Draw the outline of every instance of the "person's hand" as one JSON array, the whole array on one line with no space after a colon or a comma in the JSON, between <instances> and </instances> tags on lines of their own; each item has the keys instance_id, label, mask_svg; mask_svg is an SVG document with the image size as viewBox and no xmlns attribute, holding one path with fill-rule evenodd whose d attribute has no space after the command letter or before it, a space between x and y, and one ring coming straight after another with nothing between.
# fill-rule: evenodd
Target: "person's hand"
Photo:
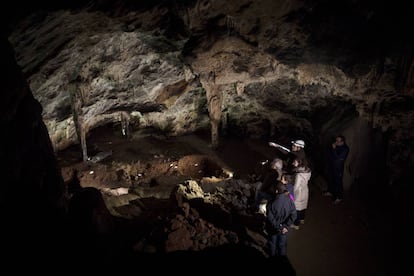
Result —
<instances>
[{"instance_id":1,"label":"person's hand","mask_svg":"<svg viewBox=\"0 0 414 276\"><path fill-rule=\"evenodd\" d=\"M288 231L288 229L284 227L283 229L282 227L282 234L286 234Z\"/></svg>"},{"instance_id":2,"label":"person's hand","mask_svg":"<svg viewBox=\"0 0 414 276\"><path fill-rule=\"evenodd\" d=\"M273 142L269 142L269 146L275 147L279 146L277 144Z\"/></svg>"},{"instance_id":3,"label":"person's hand","mask_svg":"<svg viewBox=\"0 0 414 276\"><path fill-rule=\"evenodd\" d=\"M336 147L336 143L332 143L332 148L335 149Z\"/></svg>"}]
</instances>

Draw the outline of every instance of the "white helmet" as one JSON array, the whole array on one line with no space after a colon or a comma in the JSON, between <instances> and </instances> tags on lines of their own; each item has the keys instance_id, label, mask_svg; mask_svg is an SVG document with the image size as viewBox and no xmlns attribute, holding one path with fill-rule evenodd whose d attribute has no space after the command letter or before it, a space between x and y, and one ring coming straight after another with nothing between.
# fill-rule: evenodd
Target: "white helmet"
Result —
<instances>
[{"instance_id":1,"label":"white helmet","mask_svg":"<svg viewBox=\"0 0 414 276\"><path fill-rule=\"evenodd\" d=\"M296 141L291 141L292 144L298 147L303 148L305 147L305 142L302 140L294 140Z\"/></svg>"}]
</instances>

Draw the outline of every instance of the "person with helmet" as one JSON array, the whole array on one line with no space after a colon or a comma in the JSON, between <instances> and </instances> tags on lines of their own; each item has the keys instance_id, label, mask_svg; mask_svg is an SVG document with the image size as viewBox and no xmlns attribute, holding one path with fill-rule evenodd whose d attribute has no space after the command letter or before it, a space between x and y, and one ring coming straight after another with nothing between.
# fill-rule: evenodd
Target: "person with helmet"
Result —
<instances>
[{"instance_id":1,"label":"person with helmet","mask_svg":"<svg viewBox=\"0 0 414 276\"><path fill-rule=\"evenodd\" d=\"M291 149L288 148L274 142L269 142L269 146L275 147L276 148L280 150L283 154L287 155L287 161L286 159L287 168L293 169L291 166L293 162L296 158L300 159L305 166L308 166L308 162L305 151L304 150L305 146L305 142L304 141L299 139L300 140L297 140L291 141Z\"/></svg>"}]
</instances>

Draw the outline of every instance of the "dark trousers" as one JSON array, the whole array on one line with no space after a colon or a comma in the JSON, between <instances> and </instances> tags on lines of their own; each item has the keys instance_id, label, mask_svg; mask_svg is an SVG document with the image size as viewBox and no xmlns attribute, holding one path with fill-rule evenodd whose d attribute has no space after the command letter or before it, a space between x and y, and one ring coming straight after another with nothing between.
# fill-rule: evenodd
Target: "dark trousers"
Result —
<instances>
[{"instance_id":1,"label":"dark trousers","mask_svg":"<svg viewBox=\"0 0 414 276\"><path fill-rule=\"evenodd\" d=\"M328 190L333 196L334 201L336 198L342 199L343 197L343 174L344 170L343 167L334 167L332 170L328 184Z\"/></svg>"},{"instance_id":2,"label":"dark trousers","mask_svg":"<svg viewBox=\"0 0 414 276\"><path fill-rule=\"evenodd\" d=\"M287 237L288 233L284 234L280 232L278 232L278 233L270 235L268 241L269 250L270 252L269 253L271 257L276 256L286 256L287 254Z\"/></svg>"},{"instance_id":3,"label":"dark trousers","mask_svg":"<svg viewBox=\"0 0 414 276\"><path fill-rule=\"evenodd\" d=\"M294 220L294 225L298 226L300 224L300 220L304 220L305 218L306 209L302 210L298 211L297 209L297 217L295 221Z\"/></svg>"}]
</instances>

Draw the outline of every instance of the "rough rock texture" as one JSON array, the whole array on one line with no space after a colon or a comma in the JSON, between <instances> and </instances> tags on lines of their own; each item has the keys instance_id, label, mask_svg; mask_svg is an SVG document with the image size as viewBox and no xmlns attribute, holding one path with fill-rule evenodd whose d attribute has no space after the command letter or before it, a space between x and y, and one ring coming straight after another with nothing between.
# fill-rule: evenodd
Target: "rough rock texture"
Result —
<instances>
[{"instance_id":1,"label":"rough rock texture","mask_svg":"<svg viewBox=\"0 0 414 276\"><path fill-rule=\"evenodd\" d=\"M143 127L149 126L176 133L181 133L201 119L198 115L199 106L204 104L202 90L191 84L191 76L186 75L185 65L179 58L180 41L169 41L162 37L143 32L139 33L123 30L124 25L116 19L112 19L100 13L86 13L72 14L68 12L58 12L46 16L40 25L31 26L15 38L23 48L30 47L33 51L40 50L43 54L17 57L29 79L34 94L40 101L44 109L43 115L56 150L60 150L77 141L72 115L70 95L73 88L82 100L80 115L85 129L89 130L108 123L121 121L121 111L132 113L131 123ZM34 43L27 44L26 40L34 39ZM40 38L40 36L46 32L46 36ZM49 44L43 40L53 41ZM180 123L189 124L189 126L184 126Z\"/></svg>"},{"instance_id":2,"label":"rough rock texture","mask_svg":"<svg viewBox=\"0 0 414 276\"><path fill-rule=\"evenodd\" d=\"M78 141L72 116L70 94L74 89L81 99L81 122L86 131L108 123L120 123L122 111L130 116L130 123L135 129L151 127L173 135L190 133L200 129L208 129L210 104L198 77L209 72L215 72L217 89L220 93L217 110L220 120L220 135L230 134L264 138L272 137L286 143L294 137L306 137L311 152L326 144L338 132L346 135L351 148L362 148L373 134L380 140L373 151L382 151L381 157L390 171L388 183L400 182L412 160L412 130L413 124L412 55L405 40L398 36L404 29L404 18L398 26L383 26L384 11L381 5L371 7L362 3L342 1L337 8L325 1L246 1L194 1L163 5L155 3L142 9L130 2L122 6L108 6L101 12L99 3L93 8L36 13L24 19L13 31L10 38L17 52L17 59L29 81L31 89L44 108L43 116L56 150L61 150ZM347 176L354 184L362 176L358 166L350 162ZM352 149L350 159L368 161L374 158ZM389 10L389 17L394 18L396 10ZM217 126L214 122L212 130L214 139Z\"/></svg>"},{"instance_id":3,"label":"rough rock texture","mask_svg":"<svg viewBox=\"0 0 414 276\"><path fill-rule=\"evenodd\" d=\"M334 134L344 133L351 148L345 176L347 188L354 188L369 199L375 198L374 190L386 190L391 187L397 199L395 209L407 210L409 177L413 169L414 55L411 29L410 3L395 2L391 7L379 1L315 1L263 0L222 1L204 0L200 1L157 1L153 3L128 1L97 1L72 9L64 7L30 13L16 21L8 38L14 48L16 60L23 72L23 77L12 59L13 53L2 40L2 60L6 73L2 75L1 128L5 133L1 138L1 157L7 164L2 174L6 184L2 186L1 205L7 207L3 213L14 217L27 205L34 216L46 220L60 212L66 203L62 182L52 152L64 149L80 140L85 144L89 132L100 125L121 124L120 131L126 131L125 122L133 130L152 128L169 135L179 135L209 128L212 106L200 79L207 71L215 74L215 90L221 93L214 110L221 111L219 134L276 140L287 145L292 138L306 139L308 154L312 157L316 171L323 171L324 149ZM12 196L17 193L22 195L24 205L14 210ZM90 193L102 214L107 213L94 189ZM214 138L219 124L215 121L213 127L213 144L220 142ZM52 142L48 140L42 116ZM183 217L177 217L177 223L184 223Z\"/></svg>"},{"instance_id":4,"label":"rough rock texture","mask_svg":"<svg viewBox=\"0 0 414 276\"><path fill-rule=\"evenodd\" d=\"M65 215L68 199L61 175L46 128L41 116L42 109L39 103L33 96L27 83L24 79L14 57L14 53L10 44L3 37L0 41L0 51L2 66L7 69L1 76L2 89L1 94L2 98L0 105L0 143L1 147L0 152L1 163L0 170L0 214L2 222L0 237L3 252L5 252L3 269L8 270L10 264L14 261L28 255L36 255L42 258L51 258L63 253L61 249ZM16 272L20 270L17 268L12 269ZM39 253L39 248L43 249Z\"/></svg>"}]
</instances>

